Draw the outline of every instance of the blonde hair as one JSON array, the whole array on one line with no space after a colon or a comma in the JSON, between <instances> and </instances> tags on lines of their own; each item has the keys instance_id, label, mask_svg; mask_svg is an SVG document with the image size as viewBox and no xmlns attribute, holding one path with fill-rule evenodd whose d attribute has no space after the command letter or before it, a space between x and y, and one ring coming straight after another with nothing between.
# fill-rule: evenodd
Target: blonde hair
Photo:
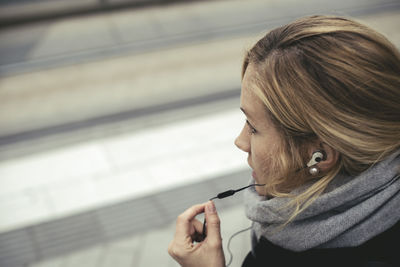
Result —
<instances>
[{"instance_id":1,"label":"blonde hair","mask_svg":"<svg viewBox=\"0 0 400 267\"><path fill-rule=\"evenodd\" d=\"M301 212L324 191L331 180L341 171L355 176L400 148L400 53L384 36L361 24L345 18L329 16L313 16L300 19L271 31L254 45L246 55L243 63L242 78L250 63L256 68L257 85L254 90L263 102L269 115L282 135L282 151L274 166L280 170L280 175L272 179L266 190L269 195L278 196L288 196L288 192L313 180L307 169L297 172L311 156L305 152L308 144L319 140L338 151L340 156L334 167L316 179L306 191L292 197L296 208L291 219Z\"/></svg>"}]
</instances>

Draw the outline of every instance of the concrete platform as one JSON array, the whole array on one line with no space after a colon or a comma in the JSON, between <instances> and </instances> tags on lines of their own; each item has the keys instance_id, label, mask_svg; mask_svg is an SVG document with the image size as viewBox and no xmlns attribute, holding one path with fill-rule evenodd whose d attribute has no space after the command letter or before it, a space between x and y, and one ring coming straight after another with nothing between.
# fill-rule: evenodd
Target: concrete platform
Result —
<instances>
[{"instance_id":1,"label":"concrete platform","mask_svg":"<svg viewBox=\"0 0 400 267\"><path fill-rule=\"evenodd\" d=\"M204 3L197 2L184 5L171 5L164 8L155 7L144 10L127 10L84 17L65 18L48 22L0 29L0 129L0 137L7 137L28 131L86 120L174 101L238 89L240 82L240 63L245 50L262 34L269 29L288 22L297 17L317 13L321 14L358 15L373 14L374 18L367 20L378 25L389 24L379 28L392 39L396 39L396 18L400 5L398 1L372 1L368 0L323 2L314 0L302 1L302 8L296 8L296 2L292 0L278 1L208 1ZM377 12L388 12L389 15L376 16Z\"/></svg>"},{"instance_id":2,"label":"concrete platform","mask_svg":"<svg viewBox=\"0 0 400 267\"><path fill-rule=\"evenodd\" d=\"M175 229L175 224L171 223L154 230L122 238L118 241L99 244L76 252L53 258L37 263L28 266L31 267L107 267L111 266L116 267L140 267L157 266L176 267L181 266L168 255L167 250L168 244L172 240ZM250 226L250 222L245 218L242 206L235 206L230 208L224 209L219 214L222 224L222 233L226 262L228 262L230 258L227 247L228 240L233 234ZM250 232L246 231L233 238L230 247L233 256L231 267L240 266L245 256L250 250Z\"/></svg>"},{"instance_id":3,"label":"concrete platform","mask_svg":"<svg viewBox=\"0 0 400 267\"><path fill-rule=\"evenodd\" d=\"M121 54L85 58L85 61L58 65L46 65L57 58L79 57L80 53L93 53L94 46L101 43L103 52L118 43L122 33L129 39L135 34L134 21L165 15L167 22L170 15L186 17L189 6L160 10L153 9L145 14L134 16L127 10L112 18L99 16L58 21L51 25L37 25L0 31L2 54L25 34L37 41L20 57L8 56L11 61L2 65L3 69L19 65L24 71L5 74L0 78L0 136L5 140L0 147L0 265L11 266L176 266L166 254L166 247L172 236L173 218L189 205L205 201L210 197L207 192L213 193L247 182L245 156L232 145L243 121L238 106L238 92L240 84L240 62L244 51L260 33L260 28L267 28L291 20L295 16L303 14L291 1L270 3L267 20L257 22L254 18L264 12L261 1L235 1L227 8L226 1L194 6L193 12L228 12L228 19L217 23L223 29L210 35L200 34L185 42L173 42L161 47L163 39L150 49L130 53L128 48ZM337 12L340 1L312 11L332 10L343 15L360 14L356 18L380 30L400 48L400 12L393 3L368 1L368 9L356 1ZM229 235L249 225L239 204L240 197L228 202L219 202L225 245ZM233 267L238 265L249 248L248 234L238 238ZM99 124L84 123L82 127L74 127L76 122L88 122L114 114L133 114L140 109L150 111L138 116L114 117ZM96 37L92 43L73 42L75 29L84 37L93 29ZM241 12L251 12L256 8L260 9L247 25L236 20ZM216 100L193 103L187 100L220 94L226 96ZM150 109L174 101L180 104L164 110ZM14 138L20 134L38 131L35 138ZM171 29L184 32L190 29L188 25ZM145 219L139 222L135 215L140 213ZM171 25L179 25L178 20L171 20ZM61 131L53 130L62 125L66 126ZM122 28L115 36L108 34ZM252 32L247 30L253 26L256 30ZM120 28L113 25L118 20Z\"/></svg>"}]
</instances>

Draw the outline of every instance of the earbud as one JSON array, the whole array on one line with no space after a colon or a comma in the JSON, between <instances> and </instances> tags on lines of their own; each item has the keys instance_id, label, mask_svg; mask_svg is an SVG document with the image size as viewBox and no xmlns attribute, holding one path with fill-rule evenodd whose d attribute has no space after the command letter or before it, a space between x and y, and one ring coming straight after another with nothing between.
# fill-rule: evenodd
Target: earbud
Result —
<instances>
[{"instance_id":1,"label":"earbud","mask_svg":"<svg viewBox=\"0 0 400 267\"><path fill-rule=\"evenodd\" d=\"M325 152L323 151L315 151L312 155L312 157L308 163L307 162L307 167L310 167L324 160L325 160Z\"/></svg>"}]
</instances>

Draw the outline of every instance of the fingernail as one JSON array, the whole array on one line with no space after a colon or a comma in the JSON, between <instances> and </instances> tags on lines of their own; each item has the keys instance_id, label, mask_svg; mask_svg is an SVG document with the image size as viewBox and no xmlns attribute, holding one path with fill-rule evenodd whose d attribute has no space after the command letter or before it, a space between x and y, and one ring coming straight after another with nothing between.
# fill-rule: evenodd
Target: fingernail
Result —
<instances>
[{"instance_id":1,"label":"fingernail","mask_svg":"<svg viewBox=\"0 0 400 267\"><path fill-rule=\"evenodd\" d=\"M207 205L207 209L209 213L214 213L216 212L216 208L213 202L211 200Z\"/></svg>"}]
</instances>

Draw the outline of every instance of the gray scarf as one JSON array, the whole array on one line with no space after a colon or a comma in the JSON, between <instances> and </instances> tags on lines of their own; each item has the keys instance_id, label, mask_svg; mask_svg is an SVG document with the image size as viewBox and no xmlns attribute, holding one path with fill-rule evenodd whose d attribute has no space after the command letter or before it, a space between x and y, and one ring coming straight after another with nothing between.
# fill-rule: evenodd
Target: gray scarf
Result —
<instances>
[{"instance_id":1,"label":"gray scarf","mask_svg":"<svg viewBox=\"0 0 400 267\"><path fill-rule=\"evenodd\" d=\"M293 251L302 251L312 248L325 248L348 247L356 246L381 233L395 224L400 218L400 181L399 176L400 158L399 151L355 177L348 177L340 174L331 182L324 194L320 196L305 210L301 213L289 224L283 230L277 231L277 227L285 223L291 214L293 210L279 209L291 200L287 198L273 198L268 200L264 197L259 196L253 187L245 191L244 198L247 217L253 222L252 231L253 248L261 235L274 244Z\"/></svg>"}]
</instances>

